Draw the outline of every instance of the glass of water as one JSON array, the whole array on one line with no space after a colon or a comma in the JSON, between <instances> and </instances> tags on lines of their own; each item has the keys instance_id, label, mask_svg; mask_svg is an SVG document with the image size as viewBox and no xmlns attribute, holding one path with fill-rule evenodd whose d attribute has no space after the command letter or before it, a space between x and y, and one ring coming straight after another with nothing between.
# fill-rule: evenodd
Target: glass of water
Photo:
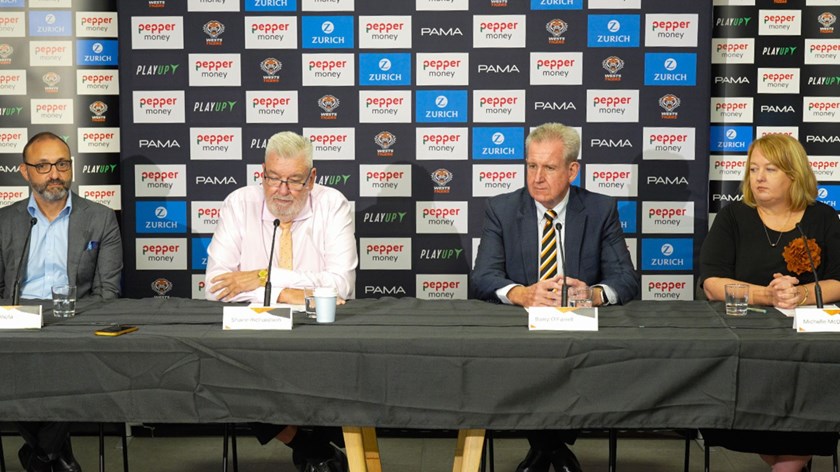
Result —
<instances>
[{"instance_id":1,"label":"glass of water","mask_svg":"<svg viewBox=\"0 0 840 472\"><path fill-rule=\"evenodd\" d=\"M303 287L304 295L304 299L305 311L308 317L308 318L315 319L316 317L316 308L314 296L314 287Z\"/></svg>"},{"instance_id":2,"label":"glass of water","mask_svg":"<svg viewBox=\"0 0 840 472\"><path fill-rule=\"evenodd\" d=\"M59 285L52 287L53 307L53 316L57 318L67 318L75 316L76 292L77 289L75 285Z\"/></svg>"},{"instance_id":3,"label":"glass of water","mask_svg":"<svg viewBox=\"0 0 840 472\"><path fill-rule=\"evenodd\" d=\"M746 316L749 300L749 287L745 284L725 284L725 300L726 314L730 316Z\"/></svg>"}]
</instances>

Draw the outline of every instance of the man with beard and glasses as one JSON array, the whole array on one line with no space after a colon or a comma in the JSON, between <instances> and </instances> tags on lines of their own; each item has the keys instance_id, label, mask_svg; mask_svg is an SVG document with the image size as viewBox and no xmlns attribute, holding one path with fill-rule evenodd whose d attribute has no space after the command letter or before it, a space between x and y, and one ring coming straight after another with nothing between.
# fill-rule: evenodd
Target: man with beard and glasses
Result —
<instances>
[{"instance_id":1,"label":"man with beard and glasses","mask_svg":"<svg viewBox=\"0 0 840 472\"><path fill-rule=\"evenodd\" d=\"M263 303L268 265L272 260L270 300L281 303L304 304L304 287L330 287L335 289L341 301L354 297L355 271L358 261L351 206L339 191L315 183L317 173L312 160L312 145L309 140L293 132L280 132L271 137L266 146L262 186L249 186L235 190L223 202L220 220L208 249L208 261L206 273L206 298L210 300ZM259 441L264 444L275 438L293 448L293 460L298 469L305 472L334 472L347 470L346 456L329 442L341 445L342 439L340 428L303 428L262 424L253 424L253 428ZM269 257L275 220L279 220L274 257Z\"/></svg>"},{"instance_id":2,"label":"man with beard and glasses","mask_svg":"<svg viewBox=\"0 0 840 472\"><path fill-rule=\"evenodd\" d=\"M82 198L70 190L72 179L72 162L67 142L49 131L35 134L25 145L20 172L32 190L29 198L0 209L0 286L0 299L11 299L26 239L31 227L30 247L23 261L20 290L22 299L51 299L51 287L58 285L77 285L77 299L85 298L114 299L120 295L122 263L121 237L114 212L105 206ZM81 468L72 453L67 422L26 422L16 424L25 442L18 454L26 471L43 472L80 472Z\"/></svg>"}]
</instances>

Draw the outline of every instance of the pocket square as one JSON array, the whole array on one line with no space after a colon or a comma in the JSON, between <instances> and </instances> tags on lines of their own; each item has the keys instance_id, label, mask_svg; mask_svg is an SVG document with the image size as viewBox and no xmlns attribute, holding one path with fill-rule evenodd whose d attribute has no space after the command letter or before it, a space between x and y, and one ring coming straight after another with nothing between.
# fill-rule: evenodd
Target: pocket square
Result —
<instances>
[{"instance_id":1,"label":"pocket square","mask_svg":"<svg viewBox=\"0 0 840 472\"><path fill-rule=\"evenodd\" d=\"M85 250L87 251L96 250L99 246L99 241L89 241L86 246Z\"/></svg>"}]
</instances>

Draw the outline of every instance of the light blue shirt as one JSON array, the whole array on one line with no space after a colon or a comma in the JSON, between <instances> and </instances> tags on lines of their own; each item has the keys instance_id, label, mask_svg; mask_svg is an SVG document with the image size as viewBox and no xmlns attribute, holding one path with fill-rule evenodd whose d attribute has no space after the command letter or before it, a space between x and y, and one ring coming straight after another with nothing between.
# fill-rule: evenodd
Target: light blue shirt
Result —
<instances>
[{"instance_id":1,"label":"light blue shirt","mask_svg":"<svg viewBox=\"0 0 840 472\"><path fill-rule=\"evenodd\" d=\"M37 223L32 228L26 275L22 282L21 293L21 299L52 299L51 288L56 285L64 285L69 283L67 266L69 219L72 209L71 195L69 191L65 207L51 223L38 207L34 197L34 192L30 194L28 209L31 216L37 218Z\"/></svg>"}]
</instances>

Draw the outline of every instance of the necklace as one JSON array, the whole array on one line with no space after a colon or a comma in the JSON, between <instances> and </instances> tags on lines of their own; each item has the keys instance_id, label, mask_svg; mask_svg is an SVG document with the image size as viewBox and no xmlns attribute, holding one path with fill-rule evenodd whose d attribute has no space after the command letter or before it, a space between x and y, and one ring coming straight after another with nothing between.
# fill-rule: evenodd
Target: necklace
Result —
<instances>
[{"instance_id":1,"label":"necklace","mask_svg":"<svg viewBox=\"0 0 840 472\"><path fill-rule=\"evenodd\" d=\"M783 234L784 234L781 230L775 243L773 243L769 235L768 229L764 221L762 217L761 219L761 214L760 209L758 212L768 242L771 247L774 248L779 244ZM787 225L791 216L792 212L787 214L788 215L782 227L787 227Z\"/></svg>"}]
</instances>

